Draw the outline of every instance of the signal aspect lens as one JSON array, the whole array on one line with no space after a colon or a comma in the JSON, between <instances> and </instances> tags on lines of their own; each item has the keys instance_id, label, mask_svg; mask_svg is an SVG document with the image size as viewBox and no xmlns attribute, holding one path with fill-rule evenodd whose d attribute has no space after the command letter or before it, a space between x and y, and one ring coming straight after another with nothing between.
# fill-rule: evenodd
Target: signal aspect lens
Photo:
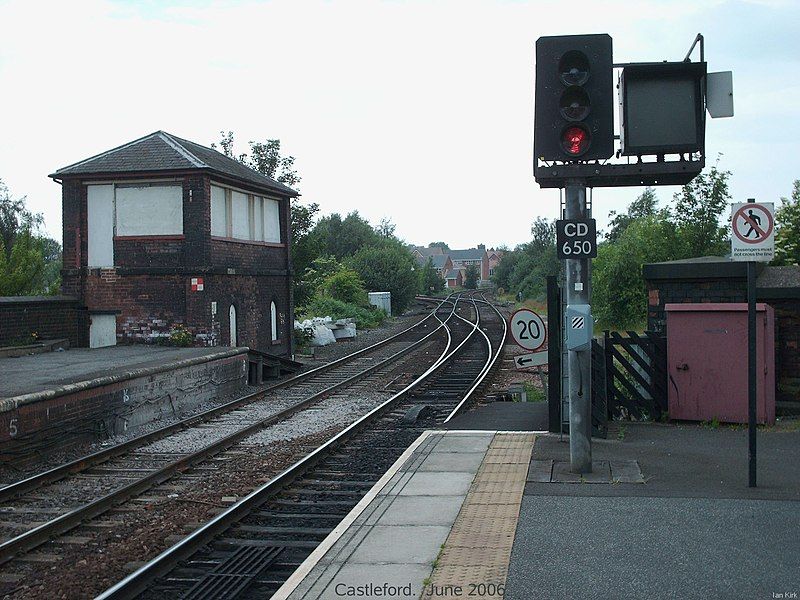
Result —
<instances>
[{"instance_id":1,"label":"signal aspect lens","mask_svg":"<svg viewBox=\"0 0 800 600\"><path fill-rule=\"evenodd\" d=\"M565 152L570 155L576 157L585 153L588 149L590 142L590 136L588 130L581 126L570 126L563 131L562 138L562 146Z\"/></svg>"},{"instance_id":2,"label":"signal aspect lens","mask_svg":"<svg viewBox=\"0 0 800 600\"><path fill-rule=\"evenodd\" d=\"M576 50L572 50L565 53L559 62L559 70L561 81L566 85L583 85L589 79L589 61L586 55L582 52Z\"/></svg>"},{"instance_id":3,"label":"signal aspect lens","mask_svg":"<svg viewBox=\"0 0 800 600\"><path fill-rule=\"evenodd\" d=\"M571 86L565 90L560 99L560 112L563 118L570 121L579 121L585 119L588 115L590 111L590 100L588 94L585 89L577 86Z\"/></svg>"}]
</instances>

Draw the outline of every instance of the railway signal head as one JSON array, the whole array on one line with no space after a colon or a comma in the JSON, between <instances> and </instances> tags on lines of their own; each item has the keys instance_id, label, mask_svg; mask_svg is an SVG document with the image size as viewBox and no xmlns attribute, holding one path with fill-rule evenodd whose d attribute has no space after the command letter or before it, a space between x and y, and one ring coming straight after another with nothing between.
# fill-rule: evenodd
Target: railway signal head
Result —
<instances>
[{"instance_id":1,"label":"railway signal head","mask_svg":"<svg viewBox=\"0 0 800 600\"><path fill-rule=\"evenodd\" d=\"M534 148L535 160L566 162L610 158L614 152L613 111L612 40L608 34L540 37L536 43L536 71Z\"/></svg>"}]
</instances>

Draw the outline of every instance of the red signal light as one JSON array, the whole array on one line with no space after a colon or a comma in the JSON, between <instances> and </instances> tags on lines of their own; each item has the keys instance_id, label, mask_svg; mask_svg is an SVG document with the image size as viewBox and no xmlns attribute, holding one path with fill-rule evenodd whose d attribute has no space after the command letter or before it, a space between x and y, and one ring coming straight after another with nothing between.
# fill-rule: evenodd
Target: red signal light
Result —
<instances>
[{"instance_id":1,"label":"red signal light","mask_svg":"<svg viewBox=\"0 0 800 600\"><path fill-rule=\"evenodd\" d=\"M567 154L577 157L585 153L588 149L590 142L590 135L587 129L576 125L566 128L562 134L562 147Z\"/></svg>"}]
</instances>

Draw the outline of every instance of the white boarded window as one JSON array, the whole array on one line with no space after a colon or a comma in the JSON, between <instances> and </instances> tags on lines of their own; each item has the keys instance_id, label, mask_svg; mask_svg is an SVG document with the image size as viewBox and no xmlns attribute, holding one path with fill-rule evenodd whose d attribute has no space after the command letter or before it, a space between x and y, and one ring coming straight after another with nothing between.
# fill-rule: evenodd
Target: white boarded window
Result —
<instances>
[{"instance_id":1,"label":"white boarded window","mask_svg":"<svg viewBox=\"0 0 800 600\"><path fill-rule=\"evenodd\" d=\"M248 198L246 194L232 190L232 226L231 230L233 238L246 240L250 239L249 215Z\"/></svg>"},{"instance_id":2,"label":"white boarded window","mask_svg":"<svg viewBox=\"0 0 800 600\"><path fill-rule=\"evenodd\" d=\"M271 332L271 340L274 341L278 340L277 314L276 304L272 300L270 308Z\"/></svg>"},{"instance_id":3,"label":"white boarded window","mask_svg":"<svg viewBox=\"0 0 800 600\"><path fill-rule=\"evenodd\" d=\"M280 243L281 239L280 230L280 214L278 201L264 198L264 236L263 241L276 243Z\"/></svg>"},{"instance_id":4,"label":"white boarded window","mask_svg":"<svg viewBox=\"0 0 800 600\"><path fill-rule=\"evenodd\" d=\"M264 198L256 196L254 199L254 225L255 229L254 234L254 240L264 241Z\"/></svg>"},{"instance_id":5,"label":"white boarded window","mask_svg":"<svg viewBox=\"0 0 800 600\"><path fill-rule=\"evenodd\" d=\"M114 233L114 185L88 185L87 189L88 253L87 261L89 267L109 267L114 265L113 239Z\"/></svg>"},{"instance_id":6,"label":"white boarded window","mask_svg":"<svg viewBox=\"0 0 800 600\"><path fill-rule=\"evenodd\" d=\"M217 186L211 186L211 236L227 237L227 224L228 220L226 206L226 193L225 189Z\"/></svg>"},{"instance_id":7,"label":"white boarded window","mask_svg":"<svg viewBox=\"0 0 800 600\"><path fill-rule=\"evenodd\" d=\"M260 242L281 243L280 218L280 206L279 201L238 191L217 185L211 185L211 228L213 236Z\"/></svg>"},{"instance_id":8,"label":"white boarded window","mask_svg":"<svg viewBox=\"0 0 800 600\"><path fill-rule=\"evenodd\" d=\"M183 191L181 186L177 185L168 186L158 185L150 186L116 186L116 236L126 236L183 235Z\"/></svg>"}]
</instances>

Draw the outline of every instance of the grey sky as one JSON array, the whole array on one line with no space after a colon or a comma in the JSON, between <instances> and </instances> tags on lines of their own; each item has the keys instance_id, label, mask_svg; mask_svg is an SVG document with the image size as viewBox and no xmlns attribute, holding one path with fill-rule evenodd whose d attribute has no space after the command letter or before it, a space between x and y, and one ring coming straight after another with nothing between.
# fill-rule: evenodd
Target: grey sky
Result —
<instances>
[{"instance_id":1,"label":"grey sky","mask_svg":"<svg viewBox=\"0 0 800 600\"><path fill-rule=\"evenodd\" d=\"M795 29L800 20L800 3L792 1L732 2L671 1L667 2L357 2L331 1L215 2L11 1L0 1L0 86L2 90L0 176L17 196L27 194L30 208L44 213L47 230L60 240L60 188L45 176L58 168L159 129L205 144L219 140L219 130L233 130L242 151L248 141L279 137L286 152L295 155L304 200L319 202L323 213L358 211L374 223L386 216L396 222L398 235L416 244L445 239L453 246L516 244L528 240L530 223L536 216L555 217L558 209L558 192L538 189L531 172L535 38L544 35L608 32L614 37L615 61L681 60L696 33L704 32L709 70L733 70L736 117L707 121L707 149L710 159L722 152L720 166L733 172L732 189L736 202L751 197L773 202L790 193L792 181L800 176L795 150L800 129L796 115L800 86L800 43ZM610 210L620 210L640 192L639 188L595 191L595 216L602 228ZM674 188L658 189L662 202L671 198Z\"/></svg>"}]
</instances>

